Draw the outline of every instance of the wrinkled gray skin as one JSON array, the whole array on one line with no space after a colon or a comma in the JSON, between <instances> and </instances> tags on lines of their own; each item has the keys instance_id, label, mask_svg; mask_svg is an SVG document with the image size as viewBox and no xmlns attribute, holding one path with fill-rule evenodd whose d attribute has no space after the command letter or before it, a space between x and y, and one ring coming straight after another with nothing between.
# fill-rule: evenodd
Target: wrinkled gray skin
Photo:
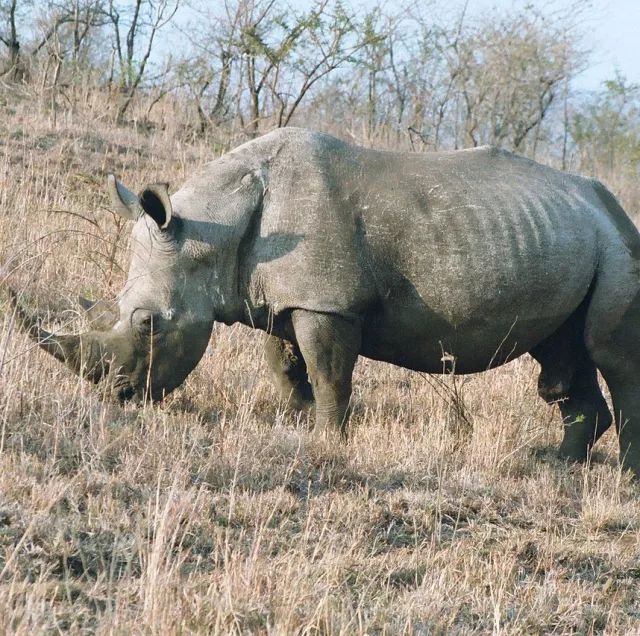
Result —
<instances>
[{"instance_id":1,"label":"wrinkled gray skin","mask_svg":"<svg viewBox=\"0 0 640 636\"><path fill-rule=\"evenodd\" d=\"M288 127L247 143L204 167L169 199L166 185L156 183L137 197L111 179L112 205L125 217L134 219L131 269L119 302L119 317L110 329L76 336L52 336L20 309L24 324L43 347L80 373L98 381L109 367L118 372L117 391L121 399L149 394L156 400L181 384L203 355L215 320L230 324L239 322L267 331L266 353L279 387L296 407L315 401L317 428L328 431L345 429L353 368L359 355L430 373L474 373L502 364L528 352L540 363L539 394L548 402L559 401L565 424L561 455L580 461L613 420L597 384L596 369L601 371L612 393L624 466L640 474L640 235L612 195L596 181L562 173L501 150L490 148L428 154L405 154L375 151L350 145L323 134Z\"/></svg>"}]
</instances>

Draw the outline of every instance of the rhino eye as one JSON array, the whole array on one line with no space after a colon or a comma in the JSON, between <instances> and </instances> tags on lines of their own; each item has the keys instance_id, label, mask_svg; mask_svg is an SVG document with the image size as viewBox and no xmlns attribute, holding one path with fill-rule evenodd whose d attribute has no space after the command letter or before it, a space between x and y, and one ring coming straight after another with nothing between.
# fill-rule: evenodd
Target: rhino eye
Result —
<instances>
[{"instance_id":1,"label":"rhino eye","mask_svg":"<svg viewBox=\"0 0 640 636\"><path fill-rule=\"evenodd\" d=\"M137 309L132 313L131 322L133 327L143 332L150 332L158 322L154 319L154 314L150 310L144 309Z\"/></svg>"}]
</instances>

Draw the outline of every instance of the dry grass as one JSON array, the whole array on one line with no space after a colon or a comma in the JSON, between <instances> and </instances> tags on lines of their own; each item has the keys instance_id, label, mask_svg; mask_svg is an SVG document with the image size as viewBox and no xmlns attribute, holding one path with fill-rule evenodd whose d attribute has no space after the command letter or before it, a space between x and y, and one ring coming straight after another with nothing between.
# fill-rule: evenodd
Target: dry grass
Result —
<instances>
[{"instance_id":1,"label":"dry grass","mask_svg":"<svg viewBox=\"0 0 640 636\"><path fill-rule=\"evenodd\" d=\"M332 448L310 438L306 417L286 413L267 380L259 336L248 329L216 327L208 354L184 386L162 406L138 410L102 404L96 391L37 350L17 331L3 295L0 299L0 632L24 634L65 631L80 633L295 633L426 634L637 633L640 622L640 501L637 490L618 472L615 434L607 433L590 468L567 466L554 458L561 431L557 411L536 398L536 366L525 358L478 378L434 378L363 360L356 371L352 439L346 447ZM103 175L113 169L134 186L162 177L175 184L212 153L208 146L180 143L174 135L109 128L79 115L59 115L56 130L25 103L17 103L11 115L0 123L0 277L28 291L34 304L46 305L54 294L113 295L121 284L126 238L104 207Z\"/></svg>"}]
</instances>

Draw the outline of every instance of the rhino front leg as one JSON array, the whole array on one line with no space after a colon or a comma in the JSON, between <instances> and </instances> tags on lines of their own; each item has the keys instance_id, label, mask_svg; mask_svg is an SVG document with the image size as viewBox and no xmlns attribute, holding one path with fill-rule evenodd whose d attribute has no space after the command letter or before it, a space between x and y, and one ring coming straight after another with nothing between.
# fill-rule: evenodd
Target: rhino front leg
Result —
<instances>
[{"instance_id":1,"label":"rhino front leg","mask_svg":"<svg viewBox=\"0 0 640 636\"><path fill-rule=\"evenodd\" d=\"M292 322L297 342L306 364L316 404L316 430L325 435L331 435L337 432L345 434L351 393L352 373L359 353L361 341L361 330L360 325L336 315L318 313L302 310L294 310L292 314Z\"/></svg>"},{"instance_id":2,"label":"rhino front leg","mask_svg":"<svg viewBox=\"0 0 640 636\"><path fill-rule=\"evenodd\" d=\"M273 380L282 397L292 408L302 410L308 408L314 400L311 386L308 380L306 364L298 346L286 340L267 334L265 340L265 356L272 373Z\"/></svg>"}]
</instances>

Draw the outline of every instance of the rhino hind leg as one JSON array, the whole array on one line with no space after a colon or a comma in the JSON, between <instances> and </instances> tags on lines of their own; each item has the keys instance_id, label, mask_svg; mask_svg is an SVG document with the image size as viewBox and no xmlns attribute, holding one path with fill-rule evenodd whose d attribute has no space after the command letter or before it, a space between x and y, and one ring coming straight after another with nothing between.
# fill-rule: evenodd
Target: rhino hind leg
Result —
<instances>
[{"instance_id":1,"label":"rhino hind leg","mask_svg":"<svg viewBox=\"0 0 640 636\"><path fill-rule=\"evenodd\" d=\"M593 445L610 426L613 419L598 383L596 366L588 352L584 340L584 311L581 310L555 333L531 351L531 355L541 364L541 370L538 382L538 393L547 403L558 403L562 415L564 430L563 439L559 449L560 456L571 461L586 461Z\"/></svg>"},{"instance_id":2,"label":"rhino hind leg","mask_svg":"<svg viewBox=\"0 0 640 636\"><path fill-rule=\"evenodd\" d=\"M633 279L632 284L603 286L594 294L594 307L590 310L587 322L587 341L590 353L603 376L611 393L619 441L620 461L624 469L631 469L636 478L640 479L640 281ZM629 288L635 293L629 294Z\"/></svg>"},{"instance_id":3,"label":"rhino hind leg","mask_svg":"<svg viewBox=\"0 0 640 636\"><path fill-rule=\"evenodd\" d=\"M307 368L303 357L297 345L286 340L268 334L265 339L265 356L272 373L273 382L283 398L291 408L302 410L307 409L313 401L312 389L307 376Z\"/></svg>"},{"instance_id":4,"label":"rhino hind leg","mask_svg":"<svg viewBox=\"0 0 640 636\"><path fill-rule=\"evenodd\" d=\"M596 368L592 363L587 363L577 368L571 382L566 398L560 401L559 405L563 420L564 434L559 450L559 456L574 461L585 461L588 457L590 450L597 441L610 427L613 419L598 383Z\"/></svg>"},{"instance_id":5,"label":"rhino hind leg","mask_svg":"<svg viewBox=\"0 0 640 636\"><path fill-rule=\"evenodd\" d=\"M611 393L616 419L616 425L619 437L620 461L624 469L630 469L638 480L640 477L640 388L637 383L637 379L640 374L640 364L637 365L638 371L633 379L604 372Z\"/></svg>"}]
</instances>

